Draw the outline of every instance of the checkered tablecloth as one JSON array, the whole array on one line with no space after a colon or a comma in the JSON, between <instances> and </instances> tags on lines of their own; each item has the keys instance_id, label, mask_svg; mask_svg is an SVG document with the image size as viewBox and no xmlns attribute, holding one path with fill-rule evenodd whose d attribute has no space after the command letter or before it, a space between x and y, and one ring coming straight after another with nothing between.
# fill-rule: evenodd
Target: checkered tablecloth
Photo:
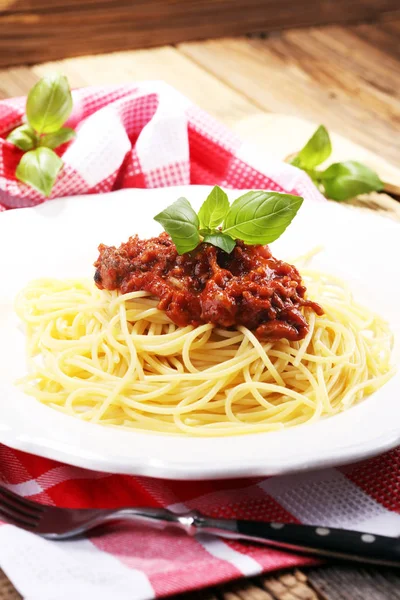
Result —
<instances>
[{"instance_id":1,"label":"checkered tablecloth","mask_svg":"<svg viewBox=\"0 0 400 600\"><path fill-rule=\"evenodd\" d=\"M77 129L77 139L61 149L65 166L50 198L87 193L93 194L128 187L150 188L186 184L218 184L226 188L266 188L302 195L309 201L324 201L305 173L262 153L256 152L173 89L160 81L120 86L74 90L74 111L67 124ZM77 507L164 506L176 509L195 508L210 516L307 523L350 528L392 535L400 535L400 454L398 450L354 466L283 477L203 482L178 482L86 471L0 446L0 476L2 484L22 495L51 505ZM201 536L192 539L179 532L165 532L125 522L108 527L102 534L94 533L80 540L59 543L47 541L5 524L0 525L0 565L27 600L65 600L85 598L129 600L143 600L195 589L279 568L306 564L309 559L253 545ZM0 137L0 210L32 206L44 201L43 196L15 180L14 174L21 152ZM0 135L4 136L23 120L24 98L0 101Z\"/></svg>"}]
</instances>

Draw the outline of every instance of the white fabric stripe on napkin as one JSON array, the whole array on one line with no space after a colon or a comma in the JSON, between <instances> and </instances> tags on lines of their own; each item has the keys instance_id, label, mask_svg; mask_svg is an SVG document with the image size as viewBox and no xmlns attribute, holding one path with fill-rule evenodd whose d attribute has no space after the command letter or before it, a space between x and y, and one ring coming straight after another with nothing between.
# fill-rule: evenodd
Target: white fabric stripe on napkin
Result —
<instances>
[{"instance_id":1,"label":"white fabric stripe on napkin","mask_svg":"<svg viewBox=\"0 0 400 600\"><path fill-rule=\"evenodd\" d=\"M400 515L387 509L373 499L336 469L323 470L278 477L269 478L260 483L259 487L273 498L300 521L304 524L330 526L383 535L394 536L400 535Z\"/></svg>"},{"instance_id":2,"label":"white fabric stripe on napkin","mask_svg":"<svg viewBox=\"0 0 400 600\"><path fill-rule=\"evenodd\" d=\"M0 530L0 564L7 575L13 582L25 600L59 600L84 599L109 600L113 597L117 600L150 600L155 597L154 591L146 575L141 571L129 568L112 555L101 551L87 539L58 542L49 541L10 525L1 525Z\"/></svg>"}]
</instances>

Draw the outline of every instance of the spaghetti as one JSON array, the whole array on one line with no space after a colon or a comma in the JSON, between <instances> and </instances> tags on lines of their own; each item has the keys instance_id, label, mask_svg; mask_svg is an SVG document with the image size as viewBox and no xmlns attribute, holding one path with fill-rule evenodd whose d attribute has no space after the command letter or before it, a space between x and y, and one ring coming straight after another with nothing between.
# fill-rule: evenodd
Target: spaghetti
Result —
<instances>
[{"instance_id":1,"label":"spaghetti","mask_svg":"<svg viewBox=\"0 0 400 600\"><path fill-rule=\"evenodd\" d=\"M117 291L99 290L91 280L68 280L44 279L32 282L17 298L16 311L27 327L29 374L19 382L25 392L51 407L84 420L100 424L175 434L205 436L228 435L272 431L312 421L341 412L381 387L394 374L390 364L392 337L386 321L355 302L346 284L332 276L320 274L304 268L301 273L310 297L317 298L325 311L320 316L308 308L303 308L310 326L306 337L298 341L281 340L262 342L245 325L229 330L210 324L179 326L173 323L163 311L157 308L158 301L146 292L138 291L122 294Z\"/></svg>"}]
</instances>

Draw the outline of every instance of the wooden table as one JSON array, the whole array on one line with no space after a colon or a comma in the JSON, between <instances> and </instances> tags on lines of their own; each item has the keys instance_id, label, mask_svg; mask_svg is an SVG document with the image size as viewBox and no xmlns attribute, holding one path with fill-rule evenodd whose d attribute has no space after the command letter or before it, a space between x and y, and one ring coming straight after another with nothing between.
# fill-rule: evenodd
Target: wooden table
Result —
<instances>
[{"instance_id":1,"label":"wooden table","mask_svg":"<svg viewBox=\"0 0 400 600\"><path fill-rule=\"evenodd\" d=\"M265 119L268 113L279 112L321 123L373 152L377 162L383 158L395 164L400 158L400 16L393 15L380 23L290 30L280 34L179 44L160 48L83 57L45 64L0 70L0 98L26 94L34 82L44 74L55 70L64 71L73 87L147 79L164 79L224 123L246 137L266 146L271 143L255 125ZM259 600L400 600L400 574L388 569L358 568L330 565L306 571L269 576L232 584L223 588L190 595L190 599ZM398 205L384 195L368 203L368 208L380 210L400 220ZM4 577L0 575L0 600L14 600L20 597Z\"/></svg>"}]
</instances>

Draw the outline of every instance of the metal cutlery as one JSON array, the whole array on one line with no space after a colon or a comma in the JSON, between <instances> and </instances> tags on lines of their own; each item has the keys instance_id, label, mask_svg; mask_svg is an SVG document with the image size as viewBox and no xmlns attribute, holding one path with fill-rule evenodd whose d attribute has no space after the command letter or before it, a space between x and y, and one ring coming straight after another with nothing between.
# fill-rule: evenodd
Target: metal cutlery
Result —
<instances>
[{"instance_id":1,"label":"metal cutlery","mask_svg":"<svg viewBox=\"0 0 400 600\"><path fill-rule=\"evenodd\" d=\"M166 509L129 507L116 509L70 509L44 505L22 497L0 486L0 519L51 540L63 540L75 537L112 521L128 520L164 528L172 527L183 531L189 535L203 534L258 543L281 549L350 561L400 567L400 540L396 538L328 527L243 520L219 519L209 518L196 511L176 513Z\"/></svg>"}]
</instances>

